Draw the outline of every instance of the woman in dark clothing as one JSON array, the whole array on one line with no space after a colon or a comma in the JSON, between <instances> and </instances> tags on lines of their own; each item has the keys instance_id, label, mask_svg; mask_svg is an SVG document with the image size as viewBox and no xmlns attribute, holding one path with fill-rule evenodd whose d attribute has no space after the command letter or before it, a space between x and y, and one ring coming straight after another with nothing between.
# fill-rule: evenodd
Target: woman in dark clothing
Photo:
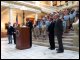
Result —
<instances>
[{"instance_id":1,"label":"woman in dark clothing","mask_svg":"<svg viewBox=\"0 0 80 60\"><path fill-rule=\"evenodd\" d=\"M14 24L13 27L13 34L14 44L16 44L16 24Z\"/></svg>"}]
</instances>

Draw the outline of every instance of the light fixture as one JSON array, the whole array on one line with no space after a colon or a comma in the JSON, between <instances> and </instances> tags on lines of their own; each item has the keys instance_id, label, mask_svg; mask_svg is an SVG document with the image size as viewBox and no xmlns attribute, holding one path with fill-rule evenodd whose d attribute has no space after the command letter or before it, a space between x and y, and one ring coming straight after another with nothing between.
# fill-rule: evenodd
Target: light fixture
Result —
<instances>
[{"instance_id":1,"label":"light fixture","mask_svg":"<svg viewBox=\"0 0 80 60\"><path fill-rule=\"evenodd\" d=\"M39 6L40 2L39 1L35 1L35 5L38 6Z\"/></svg>"}]
</instances>

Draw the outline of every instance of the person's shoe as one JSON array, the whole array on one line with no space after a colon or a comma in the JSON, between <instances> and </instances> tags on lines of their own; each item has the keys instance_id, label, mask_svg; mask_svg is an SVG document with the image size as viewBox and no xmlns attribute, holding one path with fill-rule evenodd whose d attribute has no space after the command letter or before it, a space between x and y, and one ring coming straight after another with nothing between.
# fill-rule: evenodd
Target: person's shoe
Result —
<instances>
[{"instance_id":1,"label":"person's shoe","mask_svg":"<svg viewBox=\"0 0 80 60\"><path fill-rule=\"evenodd\" d=\"M54 50L56 48L49 48L50 50Z\"/></svg>"},{"instance_id":2,"label":"person's shoe","mask_svg":"<svg viewBox=\"0 0 80 60\"><path fill-rule=\"evenodd\" d=\"M53 48L51 48L51 50L56 50Z\"/></svg>"},{"instance_id":3,"label":"person's shoe","mask_svg":"<svg viewBox=\"0 0 80 60\"><path fill-rule=\"evenodd\" d=\"M59 49L56 49L57 52Z\"/></svg>"},{"instance_id":4,"label":"person's shoe","mask_svg":"<svg viewBox=\"0 0 80 60\"><path fill-rule=\"evenodd\" d=\"M10 44L9 42L8 44Z\"/></svg>"},{"instance_id":5,"label":"person's shoe","mask_svg":"<svg viewBox=\"0 0 80 60\"><path fill-rule=\"evenodd\" d=\"M57 51L57 53L63 53L65 51Z\"/></svg>"}]
</instances>

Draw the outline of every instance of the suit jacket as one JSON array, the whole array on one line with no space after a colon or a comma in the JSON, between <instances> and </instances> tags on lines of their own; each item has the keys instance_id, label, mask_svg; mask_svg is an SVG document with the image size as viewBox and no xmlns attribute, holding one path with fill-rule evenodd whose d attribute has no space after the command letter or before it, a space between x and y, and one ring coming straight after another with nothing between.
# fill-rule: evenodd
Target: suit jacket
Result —
<instances>
[{"instance_id":1,"label":"suit jacket","mask_svg":"<svg viewBox=\"0 0 80 60\"><path fill-rule=\"evenodd\" d=\"M55 29L54 29L56 33L63 33L63 24L61 20L62 19L58 19L55 23Z\"/></svg>"},{"instance_id":2,"label":"suit jacket","mask_svg":"<svg viewBox=\"0 0 80 60\"><path fill-rule=\"evenodd\" d=\"M55 27L54 22L51 22L49 26L48 25L48 29L49 35L54 35L54 25Z\"/></svg>"},{"instance_id":3,"label":"suit jacket","mask_svg":"<svg viewBox=\"0 0 80 60\"><path fill-rule=\"evenodd\" d=\"M30 27L31 30L33 27L33 25L31 21L30 20L27 24L26 22L26 26Z\"/></svg>"},{"instance_id":4,"label":"suit jacket","mask_svg":"<svg viewBox=\"0 0 80 60\"><path fill-rule=\"evenodd\" d=\"M7 28L7 33L8 35L12 35L13 33L13 27L11 26Z\"/></svg>"},{"instance_id":5,"label":"suit jacket","mask_svg":"<svg viewBox=\"0 0 80 60\"><path fill-rule=\"evenodd\" d=\"M13 34L17 34L15 33L14 32L16 32L16 28L13 28L13 32Z\"/></svg>"}]
</instances>

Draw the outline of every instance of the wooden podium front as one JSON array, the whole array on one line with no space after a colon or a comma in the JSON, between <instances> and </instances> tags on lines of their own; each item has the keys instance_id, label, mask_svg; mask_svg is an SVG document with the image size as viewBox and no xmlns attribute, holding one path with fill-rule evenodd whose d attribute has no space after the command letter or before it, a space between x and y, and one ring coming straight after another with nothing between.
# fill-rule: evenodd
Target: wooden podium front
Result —
<instances>
[{"instance_id":1,"label":"wooden podium front","mask_svg":"<svg viewBox=\"0 0 80 60\"><path fill-rule=\"evenodd\" d=\"M30 48L30 32L29 27L19 27L18 29L17 27L16 34L16 48L21 50L24 49Z\"/></svg>"}]
</instances>

